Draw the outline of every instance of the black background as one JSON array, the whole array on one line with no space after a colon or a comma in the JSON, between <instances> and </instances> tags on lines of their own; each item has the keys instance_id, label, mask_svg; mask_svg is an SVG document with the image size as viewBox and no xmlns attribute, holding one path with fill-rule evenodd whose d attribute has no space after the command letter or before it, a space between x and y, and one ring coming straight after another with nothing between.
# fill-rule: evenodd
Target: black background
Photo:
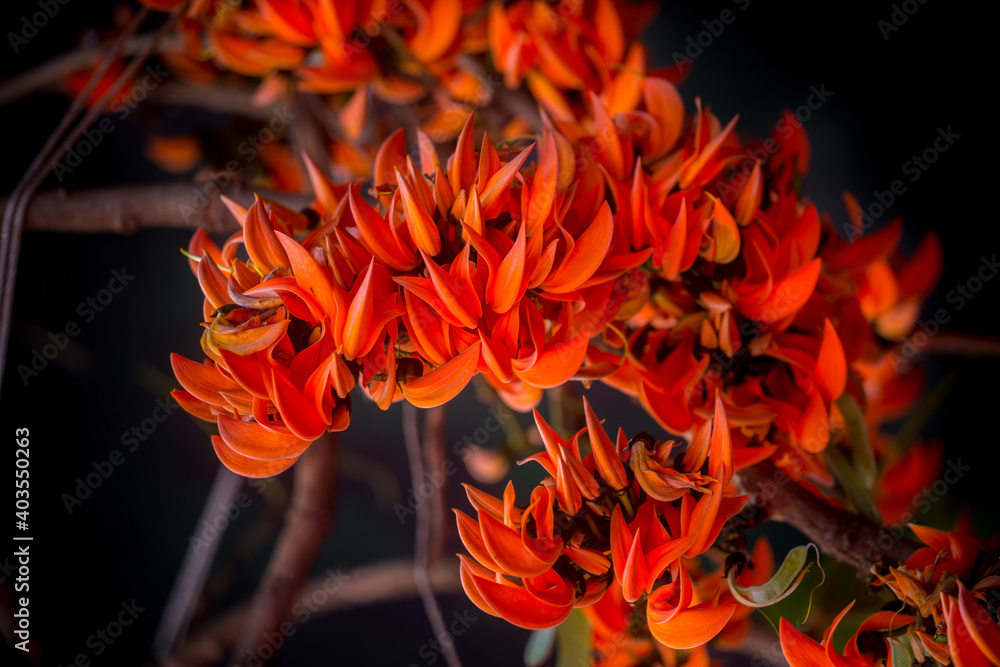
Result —
<instances>
[{"instance_id":1,"label":"black background","mask_svg":"<svg viewBox=\"0 0 1000 667\"><path fill-rule=\"evenodd\" d=\"M32 531L31 614L44 665L67 664L84 652L98 665L141 664L218 465L203 429L178 410L69 516L60 497L122 445L121 434L152 414L156 400L175 386L167 357L172 350L199 359L200 292L177 249L187 245L189 232L149 230L129 236L26 233L23 239L12 335L0 409L0 429L7 441L6 469L13 469L14 428L31 428ZM994 18L960 2L907 3L916 12L885 40L877 21L891 19L892 3L867 3L863 9L831 3L709 3L664 7L646 36L655 64L666 64L728 7L737 17L704 47L681 90L690 109L698 95L724 122L739 112L739 132L759 136L767 133L782 108L803 105L812 87L823 85L833 96L805 125L812 143L812 167L805 192L842 222L841 191L851 190L864 205L898 178L907 182L907 190L889 210L906 220L905 248L913 249L923 230L936 229L945 251L944 275L924 312L947 306L945 294L999 249L995 204L995 61L989 40ZM354 462L345 471L336 530L320 556L315 573L412 554L413 520L401 525L391 508L392 489L405 496L409 484L401 438L399 405L385 414L359 400L342 446ZM996 359L958 360L946 357L929 361L931 387L958 367L958 382L922 433L943 438L950 454L975 467L949 494L934 515L947 527L956 508L971 505L980 529L995 529L996 439L992 418L996 410ZM420 649L432 636L418 601L407 601L321 617L306 624L290 639L280 664L427 665ZM179 129L192 122L231 150L253 128L228 117L139 106L62 185L71 188L171 179L146 163L141 152L149 129ZM15 55L6 36L38 9L35 2L5 2L0 20L3 77L24 71L74 47L86 27L108 24L112 3L71 0ZM251 487L244 488L253 501L225 538L214 570L219 591L209 616L251 593L269 554L269 538L256 544L253 527L271 525L279 510ZM68 101L59 93L42 93L0 109L0 191L9 192L65 110ZM479 612L462 596L444 596L445 615L470 609L477 621L456 642L466 665L519 665L526 633ZM72 320L82 326L74 344L25 387L16 370L46 338ZM948 324L956 330L995 335L998 282L989 282ZM588 394L611 428L658 430L639 410L606 388L594 387ZM86 638L113 620L121 604L133 600L146 611L97 659ZM939 128L951 127L961 137L915 184L903 172L903 163L932 144ZM136 279L88 324L76 306L102 289L122 266ZM483 424L486 410L465 396L450 412L449 444ZM530 467L513 471L523 494L541 475ZM449 504L465 507L459 472L449 486ZM393 483L373 486L361 478L378 465Z\"/></svg>"}]
</instances>

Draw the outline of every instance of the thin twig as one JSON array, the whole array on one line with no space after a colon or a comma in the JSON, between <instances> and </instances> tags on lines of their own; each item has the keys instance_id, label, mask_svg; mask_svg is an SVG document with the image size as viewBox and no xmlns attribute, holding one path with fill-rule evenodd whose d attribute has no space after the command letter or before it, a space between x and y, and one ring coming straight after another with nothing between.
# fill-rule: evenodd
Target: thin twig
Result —
<instances>
[{"instance_id":1,"label":"thin twig","mask_svg":"<svg viewBox=\"0 0 1000 667\"><path fill-rule=\"evenodd\" d=\"M445 442L446 404L427 410L427 415L424 422L423 443L426 461L431 471L431 479L427 481L434 486L429 502L430 506L430 520L427 561L431 566L439 560L445 548L448 515L445 503L447 475L445 471Z\"/></svg>"},{"instance_id":2,"label":"thin twig","mask_svg":"<svg viewBox=\"0 0 1000 667\"><path fill-rule=\"evenodd\" d=\"M102 188L72 192L50 191L39 194L27 210L25 228L29 231L54 231L80 233L117 233L128 234L142 229L157 228L173 228L194 230L200 227L211 233L230 233L239 229L239 224L218 195L222 194L246 206L253 204L255 191L264 199L271 200L296 210L304 208L312 202L312 196L251 187L242 181L223 182L187 182L167 184ZM0 197L0 207L6 206L9 199Z\"/></svg>"},{"instance_id":3,"label":"thin twig","mask_svg":"<svg viewBox=\"0 0 1000 667\"><path fill-rule=\"evenodd\" d=\"M266 637L279 630L288 617L292 608L295 594L306 582L317 555L331 532L337 497L337 485L339 446L334 435L325 435L311 445L296 466L292 498L285 525L254 601L253 608L238 647L233 656L233 661L239 665L253 653L253 648L266 642Z\"/></svg>"},{"instance_id":4,"label":"thin twig","mask_svg":"<svg viewBox=\"0 0 1000 667\"><path fill-rule=\"evenodd\" d=\"M492 97L509 113L510 117L524 120L537 132L541 132L542 124L538 104L530 94L522 87L515 90L504 89L498 91L494 89L503 85L502 76L495 72L489 73L480 61L463 53L457 57L458 64L479 79L480 83L488 88Z\"/></svg>"},{"instance_id":5,"label":"thin twig","mask_svg":"<svg viewBox=\"0 0 1000 667\"><path fill-rule=\"evenodd\" d=\"M298 112L290 127L292 138L299 143L299 155L304 152L323 172L329 172L330 162L330 153L328 147L327 125L321 120L332 115L316 94L297 92L294 97L296 108Z\"/></svg>"},{"instance_id":6,"label":"thin twig","mask_svg":"<svg viewBox=\"0 0 1000 667\"><path fill-rule=\"evenodd\" d=\"M970 334L954 331L944 330L930 337L924 351L930 354L953 355L968 357L1000 357L1000 337L993 335L984 335ZM911 337L916 338L916 333Z\"/></svg>"},{"instance_id":7,"label":"thin twig","mask_svg":"<svg viewBox=\"0 0 1000 667\"><path fill-rule=\"evenodd\" d=\"M114 59L118 57L126 39L143 23L151 10L144 6L133 18L115 41L101 66L93 73L86 87L74 100L69 109L19 182L6 205L0 230L0 279L4 280L0 299L0 383L4 372L7 346L9 339L15 280L26 208L35 192L56 162L71 149L72 145L103 111L125 83L133 78L135 72L146 60L159 41L177 19L176 13L164 23L141 54L132 60L111 86L69 133L58 148L54 148Z\"/></svg>"},{"instance_id":8,"label":"thin twig","mask_svg":"<svg viewBox=\"0 0 1000 667\"><path fill-rule=\"evenodd\" d=\"M200 591L202 590L222 536L221 530L217 537L205 544L198 543L201 548L191 548L187 551L179 573L166 605L154 638L152 648L154 659L161 660L167 658L179 639L186 631L190 623ZM204 524L214 525L214 519L222 513L221 508L229 507L243 483L243 478L220 465L211 490L196 526Z\"/></svg>"},{"instance_id":9,"label":"thin twig","mask_svg":"<svg viewBox=\"0 0 1000 667\"><path fill-rule=\"evenodd\" d=\"M176 80L165 81L150 91L145 103L151 105L174 106L183 106L259 120L267 120L275 115L275 105L255 105L254 100L254 89L250 87L231 87L220 82L209 85L199 85Z\"/></svg>"},{"instance_id":10,"label":"thin twig","mask_svg":"<svg viewBox=\"0 0 1000 667\"><path fill-rule=\"evenodd\" d=\"M445 660L449 667L462 667L453 643L442 641L448 634L429 579L428 562L431 534L431 518L427 504L419 503L416 509L416 526L415 553L413 569L415 581L428 618L431 624L435 637L439 639L444 652ZM408 402L403 403L403 421L404 437L409 463L414 494L425 481L425 472L417 413L417 408Z\"/></svg>"},{"instance_id":11,"label":"thin twig","mask_svg":"<svg viewBox=\"0 0 1000 667\"><path fill-rule=\"evenodd\" d=\"M57 83L73 72L87 69L97 63L107 52L107 45L99 45L87 48L79 48L56 57L36 67L9 78L0 83L0 106L5 106L36 91L44 89ZM122 43L120 54L126 58L146 50L154 36L147 34L127 37ZM179 45L179 39L160 44L165 50ZM127 30L122 33L127 34Z\"/></svg>"},{"instance_id":12,"label":"thin twig","mask_svg":"<svg viewBox=\"0 0 1000 667\"><path fill-rule=\"evenodd\" d=\"M342 572L338 570L313 579L296 593L295 599L308 609L311 619L326 613L408 598L418 594L413 561L403 560L363 566ZM228 611L179 648L165 664L174 667L196 667L220 664L240 637L250 615L250 603L244 603ZM443 594L453 594L461 591L457 559L451 557L439 561L429 572L429 580L434 591Z\"/></svg>"}]
</instances>

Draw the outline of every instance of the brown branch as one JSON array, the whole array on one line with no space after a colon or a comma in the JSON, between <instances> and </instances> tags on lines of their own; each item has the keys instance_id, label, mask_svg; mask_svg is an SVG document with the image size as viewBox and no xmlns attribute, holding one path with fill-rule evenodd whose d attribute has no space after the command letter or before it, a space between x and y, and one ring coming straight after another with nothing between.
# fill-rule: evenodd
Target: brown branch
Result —
<instances>
[{"instance_id":1,"label":"brown branch","mask_svg":"<svg viewBox=\"0 0 1000 667\"><path fill-rule=\"evenodd\" d=\"M931 336L924 349L929 354L954 355L969 357L1000 357L1000 337L992 335L980 335L944 330L935 335ZM915 342L916 332L909 338Z\"/></svg>"},{"instance_id":2,"label":"brown branch","mask_svg":"<svg viewBox=\"0 0 1000 667\"><path fill-rule=\"evenodd\" d=\"M34 68L0 82L0 106L4 106L30 94L35 91L48 87L61 81L71 72L83 70L96 64L107 52L107 45L102 44L88 48L80 48L58 56ZM124 41L120 51L121 56L128 57L146 50L155 37L151 34L133 36ZM160 49L165 51L181 46L181 37L177 37L160 42Z\"/></svg>"},{"instance_id":3,"label":"brown branch","mask_svg":"<svg viewBox=\"0 0 1000 667\"><path fill-rule=\"evenodd\" d=\"M50 191L38 195L27 209L26 231L56 231L80 233L117 233L128 234L145 228L176 228L193 230L200 227L214 233L229 233L239 229L239 225L216 193L221 193L246 206L252 205L254 192L265 198L297 210L304 208L312 201L312 196L255 188L238 181L219 186L214 182L180 182L171 184L104 188L72 192ZM0 210L7 205L8 197L0 197Z\"/></svg>"},{"instance_id":4,"label":"brown branch","mask_svg":"<svg viewBox=\"0 0 1000 667\"><path fill-rule=\"evenodd\" d=\"M275 105L258 105L254 103L254 90L249 87L237 87L216 83L209 85L201 85L180 81L166 81L150 91L145 103L166 106L183 106L259 120L267 120L275 114Z\"/></svg>"},{"instance_id":5,"label":"brown branch","mask_svg":"<svg viewBox=\"0 0 1000 667\"><path fill-rule=\"evenodd\" d=\"M167 657L190 623L199 595L202 590L221 539L221 534L196 550L193 546L187 552L165 607L154 637L152 650L155 658L160 659ZM220 465L209 495L196 525L211 524L222 513L221 509L230 505L236 497L245 479Z\"/></svg>"},{"instance_id":6,"label":"brown branch","mask_svg":"<svg viewBox=\"0 0 1000 667\"><path fill-rule=\"evenodd\" d=\"M792 480L788 475L769 460L738 472L735 479L743 492L753 494L748 506L762 508L774 518L787 522L815 542L821 552L857 568L860 575L867 575L875 564L886 563L895 566L909 558L919 545L903 536L904 527L900 525L889 527L875 525L863 517L830 505ZM745 513L737 516L735 520L745 517Z\"/></svg>"},{"instance_id":7,"label":"brown branch","mask_svg":"<svg viewBox=\"0 0 1000 667\"><path fill-rule=\"evenodd\" d=\"M343 572L329 572L312 580L297 592L295 599L309 610L310 618L323 614L361 606L410 598L418 593L412 561L404 560L367 565ZM184 645L164 664L173 667L193 667L219 664L239 639L250 614L249 604L243 604L231 610L208 626ZM461 592L457 558L448 558L440 561L429 570L429 580L434 591L443 595Z\"/></svg>"},{"instance_id":8,"label":"brown branch","mask_svg":"<svg viewBox=\"0 0 1000 667\"><path fill-rule=\"evenodd\" d=\"M239 665L255 647L266 642L266 637L278 631L289 615L293 605L295 594L306 582L316 557L331 531L337 497L338 456L339 444L333 435L325 435L311 445L296 466L292 498L285 525L254 601L253 608L233 659Z\"/></svg>"},{"instance_id":9,"label":"brown branch","mask_svg":"<svg viewBox=\"0 0 1000 667\"><path fill-rule=\"evenodd\" d=\"M176 18L172 17L157 30L149 44L129 64L97 102L90 107L76 125L71 129L74 119L84 110L84 105L127 41L147 18L151 10L143 6L132 18L111 45L101 64L93 71L87 84L71 103L69 108L30 164L5 204L0 229L0 337L0 382L4 374L7 347L10 333L11 315L21 238L25 223L26 209L52 166L52 158L61 159L71 146L104 109L124 83L132 77L136 68L142 64Z\"/></svg>"},{"instance_id":10,"label":"brown branch","mask_svg":"<svg viewBox=\"0 0 1000 667\"><path fill-rule=\"evenodd\" d=\"M479 79L480 83L489 89L491 97L496 99L499 106L505 110L513 118L518 118L527 122L538 133L543 128L538 104L524 86L515 90L506 89L503 85L501 75L495 71L489 72L481 61L464 54L457 57L457 61L460 65ZM498 86L502 90L495 90Z\"/></svg>"},{"instance_id":11,"label":"brown branch","mask_svg":"<svg viewBox=\"0 0 1000 667\"><path fill-rule=\"evenodd\" d=\"M434 596L434 592L430 583L428 561L433 517L429 516L429 509L426 503L418 503L416 509L416 523L415 554L413 567L414 579L435 637L440 639L448 635L440 609ZM404 401L403 410L403 420L404 438L409 461L414 495L418 494L422 484L427 483L425 471L416 406ZM450 667L462 667L453 643L446 643L441 641L446 663Z\"/></svg>"},{"instance_id":12,"label":"brown branch","mask_svg":"<svg viewBox=\"0 0 1000 667\"><path fill-rule=\"evenodd\" d=\"M446 404L428 410L424 425L423 440L426 461L431 471L431 479L426 480L435 487L429 500L430 506L430 520L427 561L430 566L438 561L443 553L446 541L446 528L449 515L445 505L447 475L445 471L445 440ZM440 484L435 480L441 480Z\"/></svg>"}]
</instances>

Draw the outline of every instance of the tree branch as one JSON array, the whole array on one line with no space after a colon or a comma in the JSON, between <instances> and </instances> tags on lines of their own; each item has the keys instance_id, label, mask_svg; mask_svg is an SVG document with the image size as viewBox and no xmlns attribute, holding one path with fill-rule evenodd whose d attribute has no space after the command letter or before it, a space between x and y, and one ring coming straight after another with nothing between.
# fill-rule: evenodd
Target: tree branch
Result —
<instances>
[{"instance_id":1,"label":"tree branch","mask_svg":"<svg viewBox=\"0 0 1000 667\"><path fill-rule=\"evenodd\" d=\"M59 82L71 72L85 69L94 65L106 54L108 49L105 43L88 48L79 48L58 56L34 68L0 82L0 106L5 106L37 90L45 88ZM151 34L130 36L124 43L120 51L120 56L127 57L135 55L147 49L155 36ZM180 47L180 36L160 41L159 49L166 50Z\"/></svg>"},{"instance_id":2,"label":"tree branch","mask_svg":"<svg viewBox=\"0 0 1000 667\"><path fill-rule=\"evenodd\" d=\"M307 606L313 616L355 607L409 598L417 594L413 561L403 560L363 566L341 573L337 572L313 579L297 592L295 599ZM184 645L164 664L173 667L194 667L220 664L238 640L250 616L250 604L243 604L229 611ZM440 561L429 571L429 579L434 591L446 595L461 592L457 558L448 558Z\"/></svg>"},{"instance_id":3,"label":"tree branch","mask_svg":"<svg viewBox=\"0 0 1000 667\"><path fill-rule=\"evenodd\" d=\"M188 628L199 596L204 586L210 567L222 538L222 534L197 549L192 546L187 552L163 612L154 637L152 650L155 659L164 659L169 655L177 641ZM233 473L220 464L212 488L196 525L210 523L222 513L219 509L229 506L244 483L244 478Z\"/></svg>"},{"instance_id":4,"label":"tree branch","mask_svg":"<svg viewBox=\"0 0 1000 667\"><path fill-rule=\"evenodd\" d=\"M766 509L773 517L787 522L815 542L821 552L857 568L862 575L867 575L874 564L887 563L894 566L908 559L920 545L903 537L903 526L899 525L892 527L878 526L861 516L830 505L795 482L783 470L779 470L770 460L736 473L736 480L743 492L753 494L749 506Z\"/></svg>"},{"instance_id":5,"label":"tree branch","mask_svg":"<svg viewBox=\"0 0 1000 667\"><path fill-rule=\"evenodd\" d=\"M241 664L254 647L266 642L266 637L278 631L289 615L293 605L295 594L306 582L317 555L330 533L334 516L337 497L337 485L339 445L334 436L327 434L311 445L296 467L292 498L285 525L253 604L253 608L233 659L234 663Z\"/></svg>"},{"instance_id":6,"label":"tree branch","mask_svg":"<svg viewBox=\"0 0 1000 667\"><path fill-rule=\"evenodd\" d=\"M413 568L414 578L435 637L440 638L448 635L440 609L436 601L429 577L428 559L431 539L432 523L436 517L429 516L429 507L424 503L419 503L416 509L416 542ZM404 436L410 467L414 495L418 494L422 485L428 482L426 478L416 406L404 401L403 410L403 422ZM442 642L444 657L448 667L462 667L453 643L446 645ZM440 489L434 489L432 493L440 493Z\"/></svg>"},{"instance_id":7,"label":"tree branch","mask_svg":"<svg viewBox=\"0 0 1000 667\"><path fill-rule=\"evenodd\" d=\"M211 233L230 233L239 229L239 225L217 194L218 192L246 206L252 205L254 191L264 198L297 210L304 208L312 202L312 196L255 188L238 181L220 187L214 182L197 183L188 181L170 184L102 188L68 193L64 191L48 191L37 196L27 210L26 231L56 231L80 233L129 233L148 228L174 228L194 230L200 227ZM0 209L6 206L9 198L1 197Z\"/></svg>"},{"instance_id":8,"label":"tree branch","mask_svg":"<svg viewBox=\"0 0 1000 667\"><path fill-rule=\"evenodd\" d=\"M445 506L445 500L447 484L447 477L444 471L445 457L445 440L446 404L429 409L424 423L423 442L426 463L431 468L431 482L435 487L429 500L430 508L430 521L427 558L428 566L431 566L439 560L444 550L446 539L446 527L450 514ZM443 479L439 487L433 479Z\"/></svg>"}]
</instances>

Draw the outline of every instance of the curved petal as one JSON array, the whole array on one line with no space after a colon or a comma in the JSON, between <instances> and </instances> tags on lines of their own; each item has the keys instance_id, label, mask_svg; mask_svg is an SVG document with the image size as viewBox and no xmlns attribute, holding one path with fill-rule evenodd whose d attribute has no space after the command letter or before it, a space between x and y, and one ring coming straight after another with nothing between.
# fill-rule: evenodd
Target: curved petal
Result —
<instances>
[{"instance_id":1,"label":"curved petal","mask_svg":"<svg viewBox=\"0 0 1000 667\"><path fill-rule=\"evenodd\" d=\"M480 356L481 342L477 340L464 351L442 366L419 378L411 378L402 385L402 391L407 400L417 407L428 408L443 404L456 396L468 383L476 372Z\"/></svg>"},{"instance_id":2,"label":"curved petal","mask_svg":"<svg viewBox=\"0 0 1000 667\"><path fill-rule=\"evenodd\" d=\"M250 458L238 453L227 445L221 437L213 435L211 439L215 451L220 461L230 470L239 475L252 478L260 478L273 476L289 468L297 459L293 458L287 458L265 461Z\"/></svg>"}]
</instances>

